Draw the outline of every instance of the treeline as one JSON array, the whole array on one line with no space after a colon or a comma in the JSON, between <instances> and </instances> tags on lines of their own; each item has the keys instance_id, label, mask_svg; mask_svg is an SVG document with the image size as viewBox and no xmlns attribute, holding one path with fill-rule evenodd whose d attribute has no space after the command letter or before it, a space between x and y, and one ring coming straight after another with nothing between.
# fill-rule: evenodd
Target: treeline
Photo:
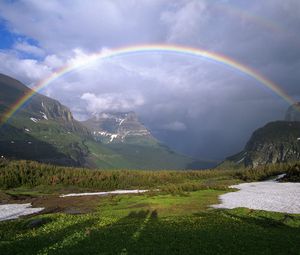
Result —
<instances>
[{"instance_id":1,"label":"treeline","mask_svg":"<svg viewBox=\"0 0 300 255\"><path fill-rule=\"evenodd\" d=\"M0 189L6 189L24 186L33 187L41 185L56 185L60 184L66 186L73 186L101 190L107 190L133 188L154 188L169 184L177 184L192 181L217 177L222 176L227 177L234 176L234 171L205 170L206 171L155 171L133 170L96 170L66 167L62 167L34 162L32 161L14 161L2 160L0 163Z\"/></svg>"},{"instance_id":2,"label":"treeline","mask_svg":"<svg viewBox=\"0 0 300 255\"><path fill-rule=\"evenodd\" d=\"M235 175L238 179L240 179L244 181L260 181L268 179L270 177L278 175L287 172L293 164L287 163L279 163L275 164L271 164L255 167L257 168L250 168L242 170L237 171Z\"/></svg>"},{"instance_id":3,"label":"treeline","mask_svg":"<svg viewBox=\"0 0 300 255\"><path fill-rule=\"evenodd\" d=\"M145 188L150 189L155 189L160 188L167 191L174 190L190 191L209 188L222 189L226 188L224 185L220 186L221 182L215 181L211 182L202 180L221 180L239 179L245 181L249 181L262 180L275 175L285 172L291 166L287 164L270 165L253 169L229 170L219 170L179 171L158 171L124 170L96 170L66 167L62 167L29 161L20 161L0 160L0 189L9 189L23 186L34 187L41 185L55 185L72 186L89 189L96 189L100 191L104 191L118 189Z\"/></svg>"}]
</instances>

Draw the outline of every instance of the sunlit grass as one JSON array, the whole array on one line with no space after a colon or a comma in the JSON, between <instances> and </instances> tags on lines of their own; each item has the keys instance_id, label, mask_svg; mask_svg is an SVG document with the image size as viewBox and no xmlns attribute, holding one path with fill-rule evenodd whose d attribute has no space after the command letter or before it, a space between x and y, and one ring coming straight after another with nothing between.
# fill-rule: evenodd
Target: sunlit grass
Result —
<instances>
[{"instance_id":1,"label":"sunlit grass","mask_svg":"<svg viewBox=\"0 0 300 255\"><path fill-rule=\"evenodd\" d=\"M102 199L94 213L78 215L54 214L37 216L0 223L0 254L127 254L299 254L300 246L300 216L244 209L224 210L209 209L209 205L217 202L217 196L224 191L208 190L202 190L181 195L159 194L145 195L131 195L108 197ZM29 223L36 218L45 219L45 224L32 228Z\"/></svg>"}]
</instances>

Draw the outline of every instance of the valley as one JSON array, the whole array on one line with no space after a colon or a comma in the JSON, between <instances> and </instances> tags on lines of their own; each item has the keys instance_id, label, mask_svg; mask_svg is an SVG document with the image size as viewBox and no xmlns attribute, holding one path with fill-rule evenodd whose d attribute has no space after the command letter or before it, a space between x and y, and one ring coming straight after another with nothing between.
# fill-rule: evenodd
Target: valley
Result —
<instances>
[{"instance_id":1,"label":"valley","mask_svg":"<svg viewBox=\"0 0 300 255\"><path fill-rule=\"evenodd\" d=\"M211 167L211 162L200 161L175 152L155 138L139 120L135 112L100 112L90 119L81 122L76 120L68 108L57 101L36 93L28 103L21 108L7 121L0 126L0 252L6 254L182 254L226 254L277 254L298 254L300 230L299 183L287 183L300 181L299 168L300 152L299 141L298 103L287 110L285 121L272 122L255 131L241 152L224 160L214 169L198 170ZM28 87L8 76L0 75L0 111L3 116L22 94L32 92ZM266 181L283 173L282 183Z\"/></svg>"},{"instance_id":2,"label":"valley","mask_svg":"<svg viewBox=\"0 0 300 255\"><path fill-rule=\"evenodd\" d=\"M47 0L0 0L0 255L261 255L300 255L300 34L300 0L249 1L219 0L151 0L88 0Z\"/></svg>"},{"instance_id":3,"label":"valley","mask_svg":"<svg viewBox=\"0 0 300 255\"><path fill-rule=\"evenodd\" d=\"M283 172L294 172L295 166L281 165L281 171L276 167L265 167L255 170L230 170L180 171L107 171L57 167L30 162L14 162L2 161L0 174L1 204L32 204L33 208L45 208L41 212L14 220L0 222L0 250L6 254L80 254L84 253L132 254L151 254L159 250L159 254L198 254L200 249L202 254L229 254L233 251L242 254L299 254L299 234L300 218L299 214L293 214L263 211L244 208L226 209L215 209L211 206L219 203L219 196L233 191L229 186L249 180L260 180L276 176ZM114 190L117 189L149 189L148 193L98 196L59 197L63 194Z\"/></svg>"},{"instance_id":4,"label":"valley","mask_svg":"<svg viewBox=\"0 0 300 255\"><path fill-rule=\"evenodd\" d=\"M288 109L285 121L272 122L255 131L241 152L224 160L214 169L210 167L211 162L200 161L175 152L155 138L139 120L135 112L100 112L86 121L77 121L68 108L57 101L36 93L29 102L0 127L0 251L4 254L181 254L229 254L233 251L238 254L299 254L300 212L298 195L300 191L299 182L300 138L297 104ZM14 103L21 94L30 92L29 88L8 76L0 75L0 84L3 92L0 96L0 110L3 117ZM267 180L283 174L283 178L277 182Z\"/></svg>"},{"instance_id":5,"label":"valley","mask_svg":"<svg viewBox=\"0 0 300 255\"><path fill-rule=\"evenodd\" d=\"M0 126L0 155L6 158L36 160L42 162L63 165L89 167L93 168L98 167L105 169L174 169L203 168L206 164L184 155L175 152L154 138L150 133L139 121L135 113L114 113L109 115L104 113L101 121L89 120L82 122L76 121L68 108L57 101L39 94L32 95L31 101L21 109L6 123ZM19 96L33 92L32 90L13 78L0 74L1 93L0 98L0 112L3 117L6 111L17 101Z\"/></svg>"}]
</instances>

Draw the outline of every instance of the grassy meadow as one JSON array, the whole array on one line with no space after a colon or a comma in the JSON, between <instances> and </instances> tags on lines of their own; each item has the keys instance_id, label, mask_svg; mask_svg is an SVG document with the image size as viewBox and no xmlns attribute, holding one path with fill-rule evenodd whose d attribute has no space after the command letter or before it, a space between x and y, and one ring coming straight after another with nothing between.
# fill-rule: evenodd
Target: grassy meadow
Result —
<instances>
[{"instance_id":1,"label":"grassy meadow","mask_svg":"<svg viewBox=\"0 0 300 255\"><path fill-rule=\"evenodd\" d=\"M106 171L65 168L25 161L2 161L0 165L0 201L17 202L32 202L33 206L42 206L47 208L39 215L28 216L15 220L0 222L0 254L148 254L300 254L300 215L296 215L252 210L243 208L228 210L213 209L209 206L218 203L218 196L229 191L228 185L255 180L262 180L286 171L291 166L285 165L269 166L259 169L188 171ZM134 189L136 188L151 189L148 193L133 195L118 195L102 197L80 197L58 198L59 194L71 192L90 191L104 191L118 189Z\"/></svg>"}]
</instances>

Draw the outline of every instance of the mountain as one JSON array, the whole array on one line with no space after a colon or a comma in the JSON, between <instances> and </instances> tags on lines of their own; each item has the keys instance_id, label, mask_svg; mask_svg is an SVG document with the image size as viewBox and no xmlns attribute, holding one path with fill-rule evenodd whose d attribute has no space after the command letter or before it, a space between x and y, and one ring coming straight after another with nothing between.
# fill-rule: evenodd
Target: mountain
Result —
<instances>
[{"instance_id":1,"label":"mountain","mask_svg":"<svg viewBox=\"0 0 300 255\"><path fill-rule=\"evenodd\" d=\"M160 144L140 122L134 113L108 113L100 115L95 119L88 120L82 123L74 119L70 110L59 102L37 93L5 123L0 126L0 156L17 159L27 159L62 165L93 167L108 169L174 169L203 168L202 164L186 156L178 154L164 145ZM22 83L8 76L0 74L0 117L2 117L5 111L12 108L15 103L24 95L33 91ZM102 134L98 132L107 132Z\"/></svg>"},{"instance_id":2,"label":"mountain","mask_svg":"<svg viewBox=\"0 0 300 255\"><path fill-rule=\"evenodd\" d=\"M292 162L300 160L300 122L281 121L277 121L266 124L264 127L260 128L253 133L250 139L247 143L243 151L226 159L223 165L242 166L250 167L254 167L261 165L272 163L288 162Z\"/></svg>"},{"instance_id":3,"label":"mountain","mask_svg":"<svg viewBox=\"0 0 300 255\"><path fill-rule=\"evenodd\" d=\"M90 130L93 135L95 139L107 144L110 143L136 143L140 144L147 143L153 143L157 142L156 140L142 123L138 119L137 115L133 112L103 112L92 118L81 123L84 125Z\"/></svg>"},{"instance_id":4,"label":"mountain","mask_svg":"<svg viewBox=\"0 0 300 255\"><path fill-rule=\"evenodd\" d=\"M0 151L1 155L11 158L20 158L65 165L84 166L87 164L85 159L88 154L88 150L84 143L85 139L92 139L90 132L80 123L74 119L72 114L69 109L61 104L57 101L40 94L35 94L27 104L16 112L9 121L1 126L0 131ZM10 109L19 98L28 93L33 91L18 81L10 77L4 75L0 75L0 86L1 90L0 97L0 111L1 115L8 109Z\"/></svg>"},{"instance_id":5,"label":"mountain","mask_svg":"<svg viewBox=\"0 0 300 255\"><path fill-rule=\"evenodd\" d=\"M97 116L81 123L90 130L95 140L104 143L106 147L113 151L117 152L133 164L137 166L142 165L149 169L156 169L158 164L161 168L171 169L181 169L187 168L196 169L206 168L205 162L198 162L186 156L176 153L153 137L151 133L139 120L137 116L134 112L101 112Z\"/></svg>"}]
</instances>

